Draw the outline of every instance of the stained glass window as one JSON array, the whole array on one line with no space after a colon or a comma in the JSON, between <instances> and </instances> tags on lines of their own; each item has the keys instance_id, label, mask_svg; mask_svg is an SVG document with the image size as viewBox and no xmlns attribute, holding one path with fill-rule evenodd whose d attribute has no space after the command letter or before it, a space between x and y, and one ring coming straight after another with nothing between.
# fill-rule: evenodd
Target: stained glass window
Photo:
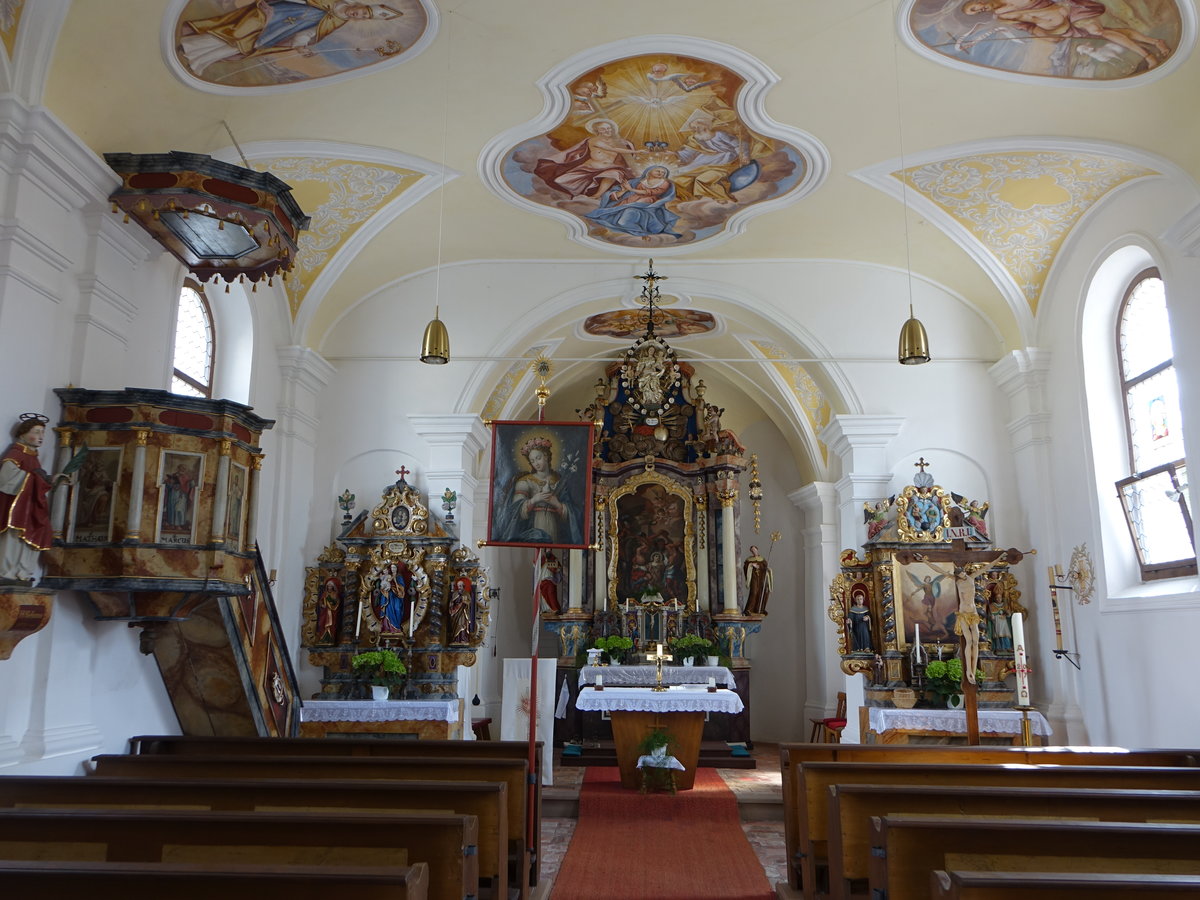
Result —
<instances>
[{"instance_id":1,"label":"stained glass window","mask_svg":"<svg viewBox=\"0 0 1200 900\"><path fill-rule=\"evenodd\" d=\"M1119 314L1117 334L1131 475L1116 483L1145 580L1196 573L1193 527L1187 497L1186 453L1183 441L1178 389L1164 285L1156 270L1142 271L1129 286Z\"/></svg>"},{"instance_id":2,"label":"stained glass window","mask_svg":"<svg viewBox=\"0 0 1200 900\"><path fill-rule=\"evenodd\" d=\"M183 287L180 294L174 348L174 369L171 392L198 397L212 397L212 376L215 351L215 339L212 315L201 287L189 281Z\"/></svg>"}]
</instances>

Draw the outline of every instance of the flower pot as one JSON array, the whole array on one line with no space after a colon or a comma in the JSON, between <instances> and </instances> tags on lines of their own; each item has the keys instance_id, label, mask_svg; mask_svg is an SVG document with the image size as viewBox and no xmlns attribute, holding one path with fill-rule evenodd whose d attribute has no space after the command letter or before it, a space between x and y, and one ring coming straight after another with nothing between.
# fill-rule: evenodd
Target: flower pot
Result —
<instances>
[{"instance_id":1,"label":"flower pot","mask_svg":"<svg viewBox=\"0 0 1200 900\"><path fill-rule=\"evenodd\" d=\"M693 667L695 661L693 657L684 657L681 664L685 667Z\"/></svg>"},{"instance_id":2,"label":"flower pot","mask_svg":"<svg viewBox=\"0 0 1200 900\"><path fill-rule=\"evenodd\" d=\"M719 656L715 655L710 655L706 657L706 665L710 667L715 667L719 665Z\"/></svg>"},{"instance_id":3,"label":"flower pot","mask_svg":"<svg viewBox=\"0 0 1200 900\"><path fill-rule=\"evenodd\" d=\"M963 709L965 702L965 698L963 693L954 693L946 696L946 707L950 709Z\"/></svg>"},{"instance_id":4,"label":"flower pot","mask_svg":"<svg viewBox=\"0 0 1200 900\"><path fill-rule=\"evenodd\" d=\"M384 701L388 700L390 692L389 686L385 685L371 685L370 688L373 701Z\"/></svg>"}]
</instances>

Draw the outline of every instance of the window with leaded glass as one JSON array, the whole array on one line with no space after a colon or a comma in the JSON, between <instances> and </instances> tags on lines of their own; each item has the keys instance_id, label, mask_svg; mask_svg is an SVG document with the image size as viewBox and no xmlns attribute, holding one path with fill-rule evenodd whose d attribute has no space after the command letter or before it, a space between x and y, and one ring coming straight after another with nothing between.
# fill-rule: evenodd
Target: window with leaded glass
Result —
<instances>
[{"instance_id":1,"label":"window with leaded glass","mask_svg":"<svg viewBox=\"0 0 1200 900\"><path fill-rule=\"evenodd\" d=\"M1119 312L1117 341L1131 475L1116 483L1140 565L1143 580L1193 574L1197 571L1193 528L1187 496L1187 472L1178 389L1164 285L1156 270L1150 268L1136 276L1129 286Z\"/></svg>"},{"instance_id":2,"label":"window with leaded glass","mask_svg":"<svg viewBox=\"0 0 1200 900\"><path fill-rule=\"evenodd\" d=\"M174 367L171 391L178 394L200 397L212 397L212 377L215 353L215 338L212 314L202 288L190 280L183 287L180 294L174 346Z\"/></svg>"}]
</instances>

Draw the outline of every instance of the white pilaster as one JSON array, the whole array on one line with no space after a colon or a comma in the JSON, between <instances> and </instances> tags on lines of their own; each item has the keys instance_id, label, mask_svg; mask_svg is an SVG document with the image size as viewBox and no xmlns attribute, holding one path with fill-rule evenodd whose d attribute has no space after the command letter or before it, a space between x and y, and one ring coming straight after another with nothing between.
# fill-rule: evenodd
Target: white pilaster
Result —
<instances>
[{"instance_id":1,"label":"white pilaster","mask_svg":"<svg viewBox=\"0 0 1200 900\"><path fill-rule=\"evenodd\" d=\"M477 497L481 487L476 471L480 453L488 441L488 430L478 416L473 414L448 414L444 415L409 415L409 420L414 431L424 439L429 449L428 463L424 474L425 486L432 513L444 516L444 511L440 511L440 497L446 488L456 492L458 505L454 512L456 531L463 546L473 546L475 537L475 509L485 505L487 497Z\"/></svg>"},{"instance_id":2,"label":"white pilaster","mask_svg":"<svg viewBox=\"0 0 1200 900\"><path fill-rule=\"evenodd\" d=\"M893 475L889 449L906 422L904 416L842 415L836 417L820 432L819 437L840 460L842 476L836 484L837 504L837 542L840 549L860 547L865 539L865 527L862 514L863 504L886 496ZM849 714L849 721L843 735L843 740L858 741L857 708L863 704L863 689L861 677L842 676ZM830 710L834 708L836 690L826 687L823 709Z\"/></svg>"},{"instance_id":3,"label":"white pilaster","mask_svg":"<svg viewBox=\"0 0 1200 900\"><path fill-rule=\"evenodd\" d=\"M835 629L826 613L829 584L837 573L839 556L837 496L836 486L828 482L813 482L789 494L788 498L801 511L803 522L801 534L803 614L800 618L801 633L796 636L796 644L804 648L806 694L802 722L831 715L834 708L826 703L838 692L832 686L839 683L840 670Z\"/></svg>"},{"instance_id":4,"label":"white pilaster","mask_svg":"<svg viewBox=\"0 0 1200 900\"><path fill-rule=\"evenodd\" d=\"M731 499L721 499L722 555L722 569L723 581L722 590L723 612L727 614L735 614L739 613L737 593L737 567L735 551L735 528L734 524L736 493Z\"/></svg>"},{"instance_id":5,"label":"white pilaster","mask_svg":"<svg viewBox=\"0 0 1200 900\"><path fill-rule=\"evenodd\" d=\"M1008 425L1015 469L1022 473L1016 484L1020 509L1027 511L1027 525L1032 545L1040 550L1036 565L1027 566L1023 589L1036 601L1024 603L1030 610L1028 618L1034 623L1030 643L1034 667L1041 675L1033 684L1034 703L1041 706L1056 735L1065 737L1062 743L1081 744L1089 742L1080 709L1074 667L1053 657L1050 635L1055 633L1045 567L1056 562L1065 565L1071 552L1061 545L1051 462L1051 421L1045 387L1051 364L1051 354L1037 347L1011 352L988 371L1009 400L1010 417ZM1067 592L1065 603L1074 602Z\"/></svg>"}]
</instances>

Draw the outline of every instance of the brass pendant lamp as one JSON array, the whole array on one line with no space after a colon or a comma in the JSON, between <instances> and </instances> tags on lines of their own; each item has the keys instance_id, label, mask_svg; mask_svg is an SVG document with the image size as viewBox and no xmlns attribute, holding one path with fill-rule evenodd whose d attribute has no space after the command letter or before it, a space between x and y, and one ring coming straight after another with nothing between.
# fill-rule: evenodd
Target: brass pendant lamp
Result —
<instances>
[{"instance_id":1,"label":"brass pendant lamp","mask_svg":"<svg viewBox=\"0 0 1200 900\"><path fill-rule=\"evenodd\" d=\"M904 324L899 337L898 360L902 365L916 365L926 363L930 361L928 338L926 331L923 325L913 314L912 306L910 301L910 316Z\"/></svg>"},{"instance_id":2,"label":"brass pendant lamp","mask_svg":"<svg viewBox=\"0 0 1200 900\"><path fill-rule=\"evenodd\" d=\"M448 363L450 355L450 348L448 332L444 324L439 317L440 308L435 305L435 316L426 326L422 341L420 358L421 362L436 365Z\"/></svg>"},{"instance_id":3,"label":"brass pendant lamp","mask_svg":"<svg viewBox=\"0 0 1200 900\"><path fill-rule=\"evenodd\" d=\"M450 342L447 328L440 318L440 282L443 244L446 171L449 78L451 69L450 62L450 18L445 18L446 42L446 75L444 80L442 154L441 163L441 183L439 189L439 204L436 271L435 280L435 316L427 325L424 331L419 359L423 363L433 365L444 365L450 361Z\"/></svg>"}]
</instances>

